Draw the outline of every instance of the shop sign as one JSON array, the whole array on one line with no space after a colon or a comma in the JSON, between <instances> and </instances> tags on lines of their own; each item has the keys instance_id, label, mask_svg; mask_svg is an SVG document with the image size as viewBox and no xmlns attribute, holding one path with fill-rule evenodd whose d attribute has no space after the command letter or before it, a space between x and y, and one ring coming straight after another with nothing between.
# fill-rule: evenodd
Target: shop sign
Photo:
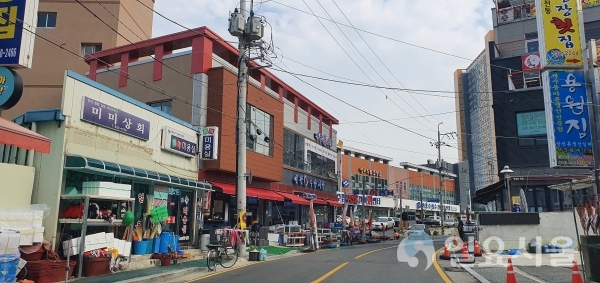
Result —
<instances>
[{"instance_id":1,"label":"shop sign","mask_svg":"<svg viewBox=\"0 0 600 283\"><path fill-rule=\"evenodd\" d=\"M218 157L218 139L219 127L210 127L202 128L202 135L201 139L202 143L201 154L201 159L206 160L216 160Z\"/></svg>"},{"instance_id":2,"label":"shop sign","mask_svg":"<svg viewBox=\"0 0 600 283\"><path fill-rule=\"evenodd\" d=\"M5 67L0 67L0 110L7 110L11 108L16 105L19 101L22 95L23 89L23 83L22 79L19 74L12 70Z\"/></svg>"},{"instance_id":3,"label":"shop sign","mask_svg":"<svg viewBox=\"0 0 600 283\"><path fill-rule=\"evenodd\" d=\"M379 196L385 196L393 194L393 192L386 189L369 189L364 191L366 195ZM360 189L353 189L352 191L354 195L362 195L362 193Z\"/></svg>"},{"instance_id":4,"label":"shop sign","mask_svg":"<svg viewBox=\"0 0 600 283\"><path fill-rule=\"evenodd\" d=\"M559 70L557 71L545 71L543 75L544 85L544 101L550 107L546 107L547 131L550 162L550 166L563 168L572 167L577 168L586 167L590 167L594 165L594 158L592 150L592 136L584 75L583 71L577 70L565 71Z\"/></svg>"},{"instance_id":5,"label":"shop sign","mask_svg":"<svg viewBox=\"0 0 600 283\"><path fill-rule=\"evenodd\" d=\"M541 69L541 61L539 52L535 52L535 53L523 55L521 56L522 64L522 71L525 72L529 72L536 71Z\"/></svg>"},{"instance_id":6,"label":"shop sign","mask_svg":"<svg viewBox=\"0 0 600 283\"><path fill-rule=\"evenodd\" d=\"M84 96L82 102L82 107L81 120L116 131L132 136L145 141L149 140L150 122L126 112L103 103Z\"/></svg>"},{"instance_id":7,"label":"shop sign","mask_svg":"<svg viewBox=\"0 0 600 283\"><path fill-rule=\"evenodd\" d=\"M347 180L343 180L342 182L342 186L345 187L349 187L349 180L345 179Z\"/></svg>"},{"instance_id":8,"label":"shop sign","mask_svg":"<svg viewBox=\"0 0 600 283\"><path fill-rule=\"evenodd\" d=\"M370 195L369 196L355 195L347 195L346 198L346 202L349 204L363 204L373 206L380 206L381 204L381 198Z\"/></svg>"},{"instance_id":9,"label":"shop sign","mask_svg":"<svg viewBox=\"0 0 600 283\"><path fill-rule=\"evenodd\" d=\"M319 143L324 146L330 148L333 146L333 140L324 136L322 133L315 133L314 135L314 139Z\"/></svg>"},{"instance_id":10,"label":"shop sign","mask_svg":"<svg viewBox=\"0 0 600 283\"><path fill-rule=\"evenodd\" d=\"M342 192L337 192L337 199L339 203L346 203L346 194Z\"/></svg>"},{"instance_id":11,"label":"shop sign","mask_svg":"<svg viewBox=\"0 0 600 283\"><path fill-rule=\"evenodd\" d=\"M367 175L372 176L381 177L381 172L379 171L373 170L366 168L362 167L358 169L358 173Z\"/></svg>"},{"instance_id":12,"label":"shop sign","mask_svg":"<svg viewBox=\"0 0 600 283\"><path fill-rule=\"evenodd\" d=\"M35 30L36 23L35 22L39 0L1 0L0 5L0 66L20 67L29 68L31 67L35 35L26 31L26 29L31 29Z\"/></svg>"},{"instance_id":13,"label":"shop sign","mask_svg":"<svg viewBox=\"0 0 600 283\"><path fill-rule=\"evenodd\" d=\"M308 139L305 139L305 154L309 151L314 152L314 153L333 161L337 161L336 160L337 153L334 151L323 146Z\"/></svg>"},{"instance_id":14,"label":"shop sign","mask_svg":"<svg viewBox=\"0 0 600 283\"><path fill-rule=\"evenodd\" d=\"M178 131L168 126L163 126L163 135L162 148L167 151L168 151L188 157L195 157L197 150L197 138Z\"/></svg>"},{"instance_id":15,"label":"shop sign","mask_svg":"<svg viewBox=\"0 0 600 283\"><path fill-rule=\"evenodd\" d=\"M416 209L419 210L422 208L425 210L440 210L440 205L438 201L438 203L430 202L426 202L420 203L422 202L418 201L416 203ZM444 205L445 211L449 211L454 212L458 211L458 206L454 205Z\"/></svg>"},{"instance_id":16,"label":"shop sign","mask_svg":"<svg viewBox=\"0 0 600 283\"><path fill-rule=\"evenodd\" d=\"M536 7L540 7L539 15L537 18L537 29L539 31L539 47L541 58L541 68L554 67L581 67L583 63L583 57L581 35L579 12L581 8L579 0L536 0Z\"/></svg>"},{"instance_id":17,"label":"shop sign","mask_svg":"<svg viewBox=\"0 0 600 283\"><path fill-rule=\"evenodd\" d=\"M295 174L293 178L293 184L297 186L309 188L323 191L325 188L325 181L314 178L310 178L305 175L299 174Z\"/></svg>"}]
</instances>

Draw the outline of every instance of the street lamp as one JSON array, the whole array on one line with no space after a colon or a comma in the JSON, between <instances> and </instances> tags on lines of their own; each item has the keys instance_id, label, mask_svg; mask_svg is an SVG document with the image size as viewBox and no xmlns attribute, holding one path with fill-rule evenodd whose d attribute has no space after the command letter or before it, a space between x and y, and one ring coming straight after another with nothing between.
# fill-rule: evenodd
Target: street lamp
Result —
<instances>
[{"instance_id":1,"label":"street lamp","mask_svg":"<svg viewBox=\"0 0 600 283\"><path fill-rule=\"evenodd\" d=\"M511 204L510 185L510 174L513 173L514 173L514 171L510 169L508 165L505 165L502 171L499 172L503 174L504 174L504 179L505 185L507 188L507 196L508 210L509 212L513 210L511 210L512 204Z\"/></svg>"}]
</instances>

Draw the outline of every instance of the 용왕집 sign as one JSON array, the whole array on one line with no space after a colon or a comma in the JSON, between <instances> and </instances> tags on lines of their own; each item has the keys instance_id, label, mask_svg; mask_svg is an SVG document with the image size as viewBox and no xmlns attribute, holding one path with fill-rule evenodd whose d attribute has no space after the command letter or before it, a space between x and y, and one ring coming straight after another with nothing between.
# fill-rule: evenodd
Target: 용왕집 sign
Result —
<instances>
[{"instance_id":1,"label":"\uc6a9\uc655\uc9d1 sign","mask_svg":"<svg viewBox=\"0 0 600 283\"><path fill-rule=\"evenodd\" d=\"M541 58L541 67L559 67L564 66L577 67L581 67L583 63L583 57L581 37L580 20L578 11L580 10L580 0L536 0L536 7L540 7L536 15L539 34L539 47Z\"/></svg>"},{"instance_id":2,"label":"\uc6a9\uc655\uc9d1 sign","mask_svg":"<svg viewBox=\"0 0 600 283\"><path fill-rule=\"evenodd\" d=\"M145 141L149 140L150 122L121 110L84 96L82 100L81 120L116 131L138 138Z\"/></svg>"},{"instance_id":3,"label":"\uc6a9\uc655\uc9d1 sign","mask_svg":"<svg viewBox=\"0 0 600 283\"><path fill-rule=\"evenodd\" d=\"M583 71L577 70L565 71L567 70L544 71L544 101L546 105L546 111L549 154L551 167L589 167L594 165L594 158L592 148L592 138L589 114L587 104L587 95Z\"/></svg>"}]
</instances>

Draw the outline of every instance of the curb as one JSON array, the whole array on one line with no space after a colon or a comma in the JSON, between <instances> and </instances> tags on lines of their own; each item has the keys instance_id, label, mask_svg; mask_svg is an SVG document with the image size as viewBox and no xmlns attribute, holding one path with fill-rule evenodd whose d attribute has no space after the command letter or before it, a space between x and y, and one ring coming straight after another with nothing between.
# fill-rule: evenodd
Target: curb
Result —
<instances>
[{"instance_id":1,"label":"curb","mask_svg":"<svg viewBox=\"0 0 600 283\"><path fill-rule=\"evenodd\" d=\"M179 277L191 274L195 272L205 271L206 267L193 267L195 268L190 268L177 270L161 273L154 275L150 275L133 279L118 281L116 282L125 283L144 282L148 282L153 280L157 280L164 281L171 279L173 277Z\"/></svg>"}]
</instances>

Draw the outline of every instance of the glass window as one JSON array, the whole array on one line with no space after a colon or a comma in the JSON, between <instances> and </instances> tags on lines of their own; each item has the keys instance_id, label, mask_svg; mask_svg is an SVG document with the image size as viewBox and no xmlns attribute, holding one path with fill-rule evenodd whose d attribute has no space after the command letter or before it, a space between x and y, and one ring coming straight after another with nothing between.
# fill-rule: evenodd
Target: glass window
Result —
<instances>
[{"instance_id":1,"label":"glass window","mask_svg":"<svg viewBox=\"0 0 600 283\"><path fill-rule=\"evenodd\" d=\"M38 16L37 25L38 28L55 28L56 26L57 13L55 12L38 12Z\"/></svg>"},{"instance_id":2,"label":"glass window","mask_svg":"<svg viewBox=\"0 0 600 283\"><path fill-rule=\"evenodd\" d=\"M301 136L287 129L284 129L284 164L288 166L296 168L301 170L305 170L304 145L304 138Z\"/></svg>"},{"instance_id":3,"label":"glass window","mask_svg":"<svg viewBox=\"0 0 600 283\"><path fill-rule=\"evenodd\" d=\"M82 56L84 56L88 54L90 54L101 51L102 49L102 44L98 43L83 43L82 46Z\"/></svg>"},{"instance_id":4,"label":"glass window","mask_svg":"<svg viewBox=\"0 0 600 283\"><path fill-rule=\"evenodd\" d=\"M272 156L273 150L273 143L271 142L273 130L273 116L247 103L246 110L246 125L248 137L247 138L247 149L251 150L258 153L269 156Z\"/></svg>"},{"instance_id":5,"label":"glass window","mask_svg":"<svg viewBox=\"0 0 600 283\"><path fill-rule=\"evenodd\" d=\"M168 101L149 102L148 105L158 110L166 113L170 115L172 115L172 100L168 100Z\"/></svg>"},{"instance_id":6,"label":"glass window","mask_svg":"<svg viewBox=\"0 0 600 283\"><path fill-rule=\"evenodd\" d=\"M527 53L534 53L539 51L539 44L537 39L533 40L528 40L526 41L526 45Z\"/></svg>"}]
</instances>

